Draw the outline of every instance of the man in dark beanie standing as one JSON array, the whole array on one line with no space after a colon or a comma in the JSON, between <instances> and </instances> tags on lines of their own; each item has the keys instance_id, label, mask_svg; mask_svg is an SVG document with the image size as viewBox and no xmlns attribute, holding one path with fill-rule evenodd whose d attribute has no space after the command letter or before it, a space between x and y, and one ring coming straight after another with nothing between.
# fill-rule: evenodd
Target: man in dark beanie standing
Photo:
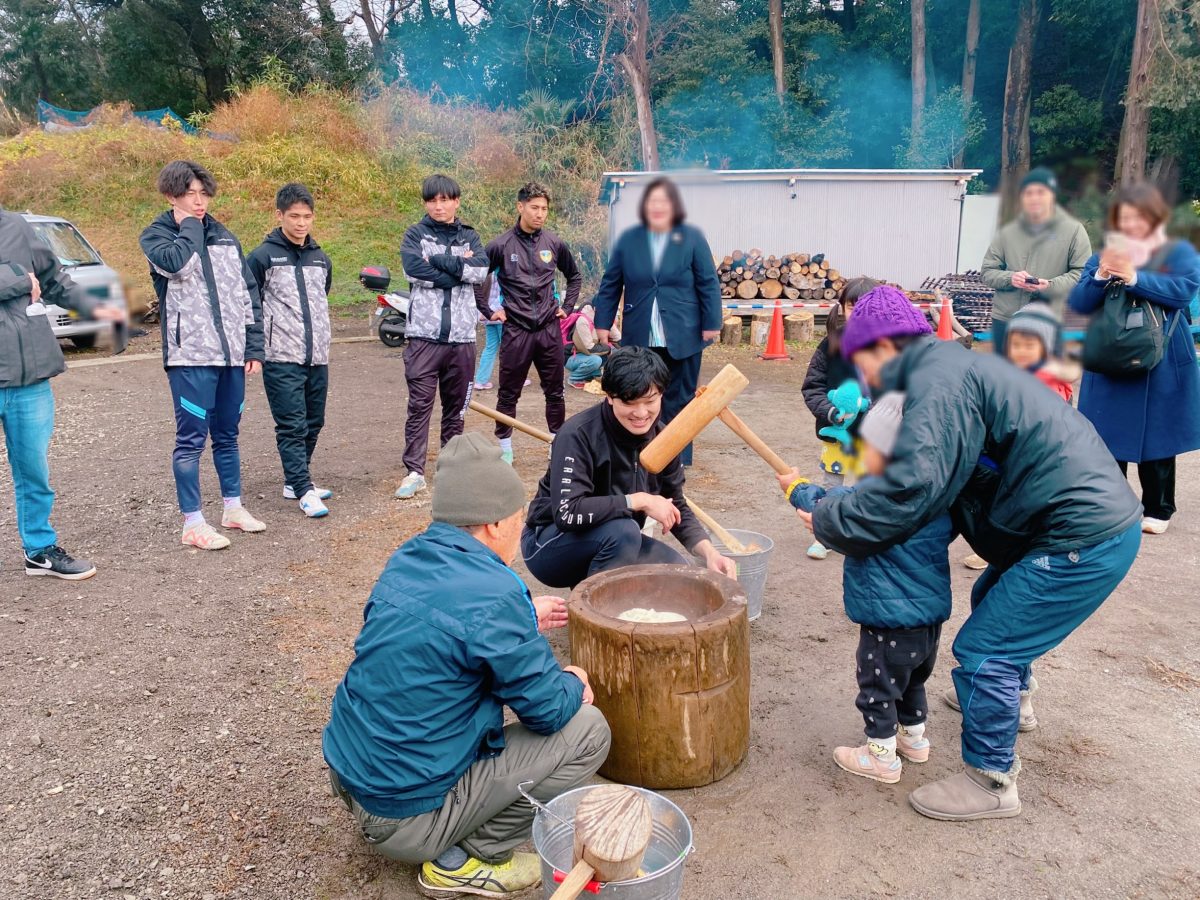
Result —
<instances>
[{"instance_id":1,"label":"man in dark beanie standing","mask_svg":"<svg viewBox=\"0 0 1200 900\"><path fill-rule=\"evenodd\" d=\"M394 552L368 600L352 663L336 692L322 743L334 790L351 811L364 838L388 858L420 866L419 887L429 896L464 894L501 897L520 894L541 882L538 855L513 851L530 837L535 810L517 789L528 781L530 795L545 802L588 781L608 756L609 726L594 705L586 672L574 666L560 667L540 629L566 624L565 605L556 598L534 598L509 565L517 552L526 493L518 474L501 460L500 448L476 432L451 438L438 458L430 527ZM503 706L511 708L520 721L503 726Z\"/></svg>"},{"instance_id":2,"label":"man in dark beanie standing","mask_svg":"<svg viewBox=\"0 0 1200 900\"><path fill-rule=\"evenodd\" d=\"M995 291L992 312L992 336L994 352L1003 355L1006 341L1007 325L1016 312L1032 300L1042 300L1050 304L1058 315L1062 316L1067 298L1091 254L1090 240L1083 225L1057 205L1058 183L1054 173L1044 166L1031 169L1021 183L1020 202L1021 210L1017 218L1000 228L986 254L981 267L981 279Z\"/></svg>"}]
</instances>

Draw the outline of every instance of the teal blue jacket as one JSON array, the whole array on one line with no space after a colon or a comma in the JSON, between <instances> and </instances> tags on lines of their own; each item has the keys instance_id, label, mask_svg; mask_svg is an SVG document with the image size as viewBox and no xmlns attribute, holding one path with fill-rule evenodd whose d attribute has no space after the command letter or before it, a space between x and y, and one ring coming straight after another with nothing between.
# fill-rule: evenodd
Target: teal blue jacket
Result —
<instances>
[{"instance_id":1,"label":"teal blue jacket","mask_svg":"<svg viewBox=\"0 0 1200 900\"><path fill-rule=\"evenodd\" d=\"M583 684L577 677L562 670L538 628L529 590L496 554L459 528L435 522L425 532L410 539L393 554L369 597L355 649L356 656L334 696L330 721L323 734L324 758L350 793L371 814L402 819L440 808L451 789L475 761L500 754L504 747L503 706L508 705L528 729L545 736L560 731L581 707Z\"/></svg>"}]
</instances>

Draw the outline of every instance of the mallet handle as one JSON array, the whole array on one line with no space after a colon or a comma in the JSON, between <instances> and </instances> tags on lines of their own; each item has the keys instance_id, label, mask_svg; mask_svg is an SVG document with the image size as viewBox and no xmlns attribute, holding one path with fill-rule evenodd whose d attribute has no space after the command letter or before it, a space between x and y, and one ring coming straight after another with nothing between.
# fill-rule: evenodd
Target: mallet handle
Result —
<instances>
[{"instance_id":1,"label":"mallet handle","mask_svg":"<svg viewBox=\"0 0 1200 900\"><path fill-rule=\"evenodd\" d=\"M584 890L592 879L594 874L594 868L583 860L579 860L571 870L552 896L550 900L575 900Z\"/></svg>"},{"instance_id":2,"label":"mallet handle","mask_svg":"<svg viewBox=\"0 0 1200 900\"><path fill-rule=\"evenodd\" d=\"M500 423L511 427L547 443L552 443L553 435L531 426L472 400L469 405L470 409L491 418Z\"/></svg>"},{"instance_id":3,"label":"mallet handle","mask_svg":"<svg viewBox=\"0 0 1200 900\"><path fill-rule=\"evenodd\" d=\"M734 413L726 408L719 413L719 418L752 449L762 457L777 473L782 475L790 472L791 468L760 438Z\"/></svg>"},{"instance_id":4,"label":"mallet handle","mask_svg":"<svg viewBox=\"0 0 1200 900\"><path fill-rule=\"evenodd\" d=\"M745 546L731 534L706 512L693 503L690 499L685 497L686 502L693 512L705 527L723 543L728 550L736 554L743 554L748 552Z\"/></svg>"}]
</instances>

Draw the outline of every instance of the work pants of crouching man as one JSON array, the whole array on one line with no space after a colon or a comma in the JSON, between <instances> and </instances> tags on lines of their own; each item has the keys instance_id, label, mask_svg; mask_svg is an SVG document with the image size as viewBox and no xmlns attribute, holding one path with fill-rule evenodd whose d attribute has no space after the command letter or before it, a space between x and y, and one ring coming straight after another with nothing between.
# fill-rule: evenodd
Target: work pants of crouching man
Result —
<instances>
[{"instance_id":1,"label":"work pants of crouching man","mask_svg":"<svg viewBox=\"0 0 1200 900\"><path fill-rule=\"evenodd\" d=\"M1031 663L1058 645L1101 605L1124 578L1136 557L1141 540L1140 521L1121 534L1094 546L1059 554L1031 553L1003 572L991 567L982 574L973 589L971 614L959 631L952 650L960 665L951 672L963 715L962 752L965 763L982 771L1009 773L1013 768L1020 713L1020 691L1028 682Z\"/></svg>"},{"instance_id":2,"label":"work pants of crouching man","mask_svg":"<svg viewBox=\"0 0 1200 900\"><path fill-rule=\"evenodd\" d=\"M459 846L470 856L492 864L508 860L517 846L530 839L535 810L517 788L528 781L527 793L544 803L589 781L606 759L611 741L610 729L600 710L585 704L559 732L548 736L538 735L516 722L505 727L505 749L497 756L474 763L447 795L441 809L399 820L372 815L347 793L331 771L333 789L355 816L364 839L389 858L413 865L434 859L454 844Z\"/></svg>"}]
</instances>

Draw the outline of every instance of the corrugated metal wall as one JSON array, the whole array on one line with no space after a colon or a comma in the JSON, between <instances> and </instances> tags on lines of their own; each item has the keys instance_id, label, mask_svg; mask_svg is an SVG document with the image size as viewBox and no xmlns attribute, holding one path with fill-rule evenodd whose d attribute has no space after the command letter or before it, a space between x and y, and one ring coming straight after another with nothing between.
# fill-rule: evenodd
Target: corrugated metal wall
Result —
<instances>
[{"instance_id":1,"label":"corrugated metal wall","mask_svg":"<svg viewBox=\"0 0 1200 900\"><path fill-rule=\"evenodd\" d=\"M951 172L945 178L923 175L906 180L901 173L881 173L877 179L860 172L851 177L822 179L809 172L789 186L788 178L720 180L719 174L701 179L680 176L678 180L691 223L703 229L717 258L735 249L748 250L755 247L776 255L791 251L824 254L846 276L865 274L915 288L926 278L956 271L963 190ZM610 209L610 240L637 221L637 211L646 175L620 175L625 182Z\"/></svg>"}]
</instances>

